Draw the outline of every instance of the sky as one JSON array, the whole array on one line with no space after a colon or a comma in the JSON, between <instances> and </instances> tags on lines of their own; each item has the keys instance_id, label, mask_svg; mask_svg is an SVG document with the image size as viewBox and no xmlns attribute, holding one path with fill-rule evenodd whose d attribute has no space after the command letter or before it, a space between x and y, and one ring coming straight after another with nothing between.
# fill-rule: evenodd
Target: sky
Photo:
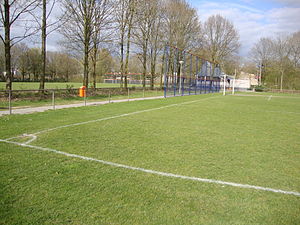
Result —
<instances>
[{"instance_id":1,"label":"sky","mask_svg":"<svg viewBox=\"0 0 300 225\"><path fill-rule=\"evenodd\" d=\"M298 31L300 31L300 0L224 0L187 0L197 11L201 22L204 23L208 17L215 14L219 14L228 19L232 22L239 33L241 46L239 53L240 56L247 58L249 52L255 43L262 37L275 37L278 35L288 35ZM48 36L47 45L47 50L53 51L57 50L58 45L57 41L62 39L61 35L55 32ZM57 10L56 15L50 15L53 17L58 16L61 12L61 10Z\"/></svg>"},{"instance_id":2,"label":"sky","mask_svg":"<svg viewBox=\"0 0 300 225\"><path fill-rule=\"evenodd\" d=\"M214 0L210 1L200 0L188 0L191 5L196 8L201 22L203 23L210 15L219 14L232 22L239 33L241 46L239 54L241 56L247 57L248 54L253 45L262 37L269 37L274 38L278 35L288 35L298 31L300 31L300 0L234 0L228 1Z\"/></svg>"}]
</instances>

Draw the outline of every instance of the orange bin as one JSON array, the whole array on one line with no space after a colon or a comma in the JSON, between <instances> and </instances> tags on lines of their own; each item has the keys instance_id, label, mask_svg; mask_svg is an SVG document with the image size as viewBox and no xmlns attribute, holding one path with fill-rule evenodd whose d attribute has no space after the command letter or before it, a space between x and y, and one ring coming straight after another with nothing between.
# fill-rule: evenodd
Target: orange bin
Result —
<instances>
[{"instance_id":1,"label":"orange bin","mask_svg":"<svg viewBox=\"0 0 300 225\"><path fill-rule=\"evenodd\" d=\"M79 96L81 97L85 97L86 95L86 88L87 87L83 86L79 88Z\"/></svg>"}]
</instances>

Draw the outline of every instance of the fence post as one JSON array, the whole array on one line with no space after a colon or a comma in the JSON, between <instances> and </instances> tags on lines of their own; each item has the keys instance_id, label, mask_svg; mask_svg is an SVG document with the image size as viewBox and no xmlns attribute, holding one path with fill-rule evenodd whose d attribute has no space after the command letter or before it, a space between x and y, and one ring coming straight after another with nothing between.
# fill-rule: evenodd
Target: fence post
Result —
<instances>
[{"instance_id":1,"label":"fence post","mask_svg":"<svg viewBox=\"0 0 300 225\"><path fill-rule=\"evenodd\" d=\"M53 110L55 110L55 91L53 91L52 94L52 100Z\"/></svg>"},{"instance_id":2,"label":"fence post","mask_svg":"<svg viewBox=\"0 0 300 225\"><path fill-rule=\"evenodd\" d=\"M12 113L12 106L11 102L12 94L10 89L9 92L9 100L8 98L9 102L9 115L13 114Z\"/></svg>"}]
</instances>

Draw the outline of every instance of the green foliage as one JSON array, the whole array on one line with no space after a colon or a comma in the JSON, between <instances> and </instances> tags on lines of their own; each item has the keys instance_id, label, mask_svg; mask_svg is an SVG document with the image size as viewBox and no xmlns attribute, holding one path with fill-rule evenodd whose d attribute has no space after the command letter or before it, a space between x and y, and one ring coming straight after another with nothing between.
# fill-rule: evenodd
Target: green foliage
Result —
<instances>
[{"instance_id":1,"label":"green foliage","mask_svg":"<svg viewBox=\"0 0 300 225\"><path fill-rule=\"evenodd\" d=\"M258 86L260 85L254 87L254 88L256 92L263 92L265 90L265 86Z\"/></svg>"}]
</instances>

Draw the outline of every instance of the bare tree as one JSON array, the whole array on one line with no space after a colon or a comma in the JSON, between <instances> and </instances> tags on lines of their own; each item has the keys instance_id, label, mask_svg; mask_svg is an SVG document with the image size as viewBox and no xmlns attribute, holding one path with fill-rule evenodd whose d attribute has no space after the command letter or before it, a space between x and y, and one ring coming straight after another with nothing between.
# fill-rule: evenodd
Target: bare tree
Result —
<instances>
[{"instance_id":1,"label":"bare tree","mask_svg":"<svg viewBox=\"0 0 300 225\"><path fill-rule=\"evenodd\" d=\"M46 47L47 47L46 43L48 35L59 28L60 24L60 20L51 21L50 18L55 7L57 4L57 0L42 0L42 19L41 24L38 20L37 22L39 23L41 31L41 35L42 45L41 47L42 69L40 77L40 84L39 89L42 90L45 88L46 66L47 51ZM56 8L60 8L58 7L56 7Z\"/></svg>"},{"instance_id":2,"label":"bare tree","mask_svg":"<svg viewBox=\"0 0 300 225\"><path fill-rule=\"evenodd\" d=\"M201 41L201 28L196 9L192 8L187 2L186 0L165 0L164 3L164 21L163 19L164 26L165 42L168 42L169 44L188 51L194 48L200 47ZM177 63L185 57L181 54L176 54L174 49L171 49L169 60L172 61L175 57ZM169 63L170 70L173 75L176 71L178 77L180 77L179 63L173 64L174 63ZM179 79L176 80L179 82Z\"/></svg>"},{"instance_id":3,"label":"bare tree","mask_svg":"<svg viewBox=\"0 0 300 225\"><path fill-rule=\"evenodd\" d=\"M96 12L97 8L97 3L104 1L105 0L63 0L64 20L64 24L60 30L65 39L65 43L70 50L83 54L83 86L84 84L87 88L89 84L89 60L90 52L92 48L92 40L93 32L95 31L94 27L95 21L97 14Z\"/></svg>"},{"instance_id":4,"label":"bare tree","mask_svg":"<svg viewBox=\"0 0 300 225\"><path fill-rule=\"evenodd\" d=\"M138 18L134 32L135 41L136 45L140 51L141 60L143 67L143 88L146 84L147 62L150 41L152 41L152 55L151 59L155 61L154 57L154 51L158 41L157 32L154 35L154 31L157 31L158 27L153 27L157 21L158 9L158 0L140 0L137 9L137 18ZM154 71L155 74L155 68ZM153 86L153 81L152 84Z\"/></svg>"},{"instance_id":5,"label":"bare tree","mask_svg":"<svg viewBox=\"0 0 300 225\"><path fill-rule=\"evenodd\" d=\"M110 28L112 24L112 20L111 15L113 8L112 2L108 0L104 0L97 3L97 7L95 11L96 16L95 14L94 26L93 24L94 31L92 37L92 56L91 54L92 67L93 87L96 88L96 70L99 53L99 47L101 43L105 42L110 41L112 34L112 29Z\"/></svg>"},{"instance_id":6,"label":"bare tree","mask_svg":"<svg viewBox=\"0 0 300 225\"><path fill-rule=\"evenodd\" d=\"M121 87L123 87L123 83L127 88L127 78L126 74L128 73L129 58L130 48L130 44L131 32L133 24L133 21L137 0L117 0L115 3L115 16L116 20L117 32L119 36L120 56L120 61L121 83ZM126 43L126 52L125 63L124 62L124 50L125 41ZM126 41L126 37L127 39L127 43Z\"/></svg>"},{"instance_id":7,"label":"bare tree","mask_svg":"<svg viewBox=\"0 0 300 225\"><path fill-rule=\"evenodd\" d=\"M298 31L291 36L289 40L290 50L290 54L291 60L292 60L295 67L299 67L300 65L300 31Z\"/></svg>"},{"instance_id":8,"label":"bare tree","mask_svg":"<svg viewBox=\"0 0 300 225\"><path fill-rule=\"evenodd\" d=\"M40 0L2 0L0 6L0 14L1 12L0 25L1 31L0 38L4 44L5 52L5 65L6 89L11 90L12 88L12 82L11 59L11 49L13 45L36 33L37 29L33 25L33 19L34 11L38 6L40 4ZM24 32L18 33L20 32L14 32L13 28L18 28L16 27L22 26Z\"/></svg>"},{"instance_id":9,"label":"bare tree","mask_svg":"<svg viewBox=\"0 0 300 225\"><path fill-rule=\"evenodd\" d=\"M206 51L206 53L212 62L215 64L221 63L226 57L232 54L236 53L240 46L239 41L239 35L234 26L232 22L223 17L219 15L213 15L207 19L203 26L204 42L204 48Z\"/></svg>"},{"instance_id":10,"label":"bare tree","mask_svg":"<svg viewBox=\"0 0 300 225\"><path fill-rule=\"evenodd\" d=\"M253 47L250 52L250 55L253 61L258 65L262 64L267 65L270 60L271 60L273 53L273 48L272 50L273 45L273 41L269 38L261 38Z\"/></svg>"},{"instance_id":11,"label":"bare tree","mask_svg":"<svg viewBox=\"0 0 300 225\"><path fill-rule=\"evenodd\" d=\"M274 51L274 57L277 62L277 65L279 69L280 73L280 89L282 92L283 88L283 84L284 74L286 70L286 65L290 64L289 63L290 47L288 42L289 42L288 38L283 36L279 36L273 41Z\"/></svg>"},{"instance_id":12,"label":"bare tree","mask_svg":"<svg viewBox=\"0 0 300 225\"><path fill-rule=\"evenodd\" d=\"M155 3L154 1L153 12L153 17L155 17L155 19L151 27L150 37L149 44L150 70L151 78L150 82L150 86L152 90L154 87L154 80L156 75L156 71L158 56L161 50L164 46L165 44L162 40L163 35L163 31L161 28L163 25L163 12L162 5L161 1L156 1ZM161 84L162 86L162 81L163 73L161 75Z\"/></svg>"}]
</instances>

